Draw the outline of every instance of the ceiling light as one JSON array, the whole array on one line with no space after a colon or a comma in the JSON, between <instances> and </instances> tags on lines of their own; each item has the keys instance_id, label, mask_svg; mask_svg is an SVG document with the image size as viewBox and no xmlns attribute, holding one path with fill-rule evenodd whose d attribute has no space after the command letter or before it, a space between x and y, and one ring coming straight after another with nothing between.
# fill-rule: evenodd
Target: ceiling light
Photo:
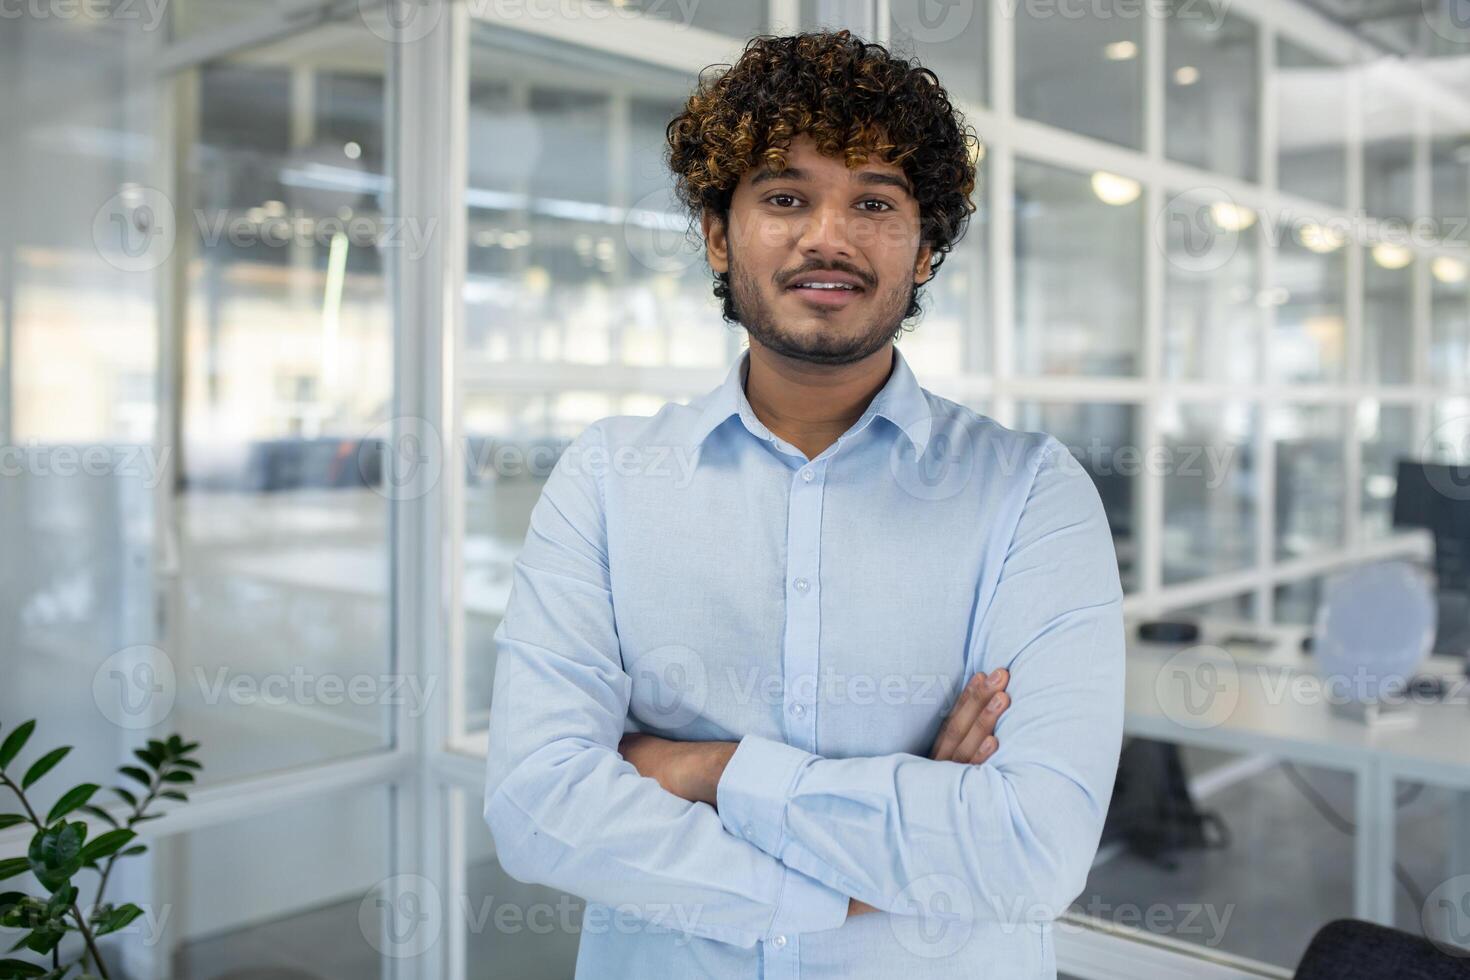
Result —
<instances>
[{"instance_id":1,"label":"ceiling light","mask_svg":"<svg viewBox=\"0 0 1470 980\"><path fill-rule=\"evenodd\" d=\"M1141 195L1141 186L1138 181L1106 172L1096 170L1091 177L1091 186L1096 196L1105 203L1116 206L1126 205L1136 200Z\"/></svg>"},{"instance_id":2,"label":"ceiling light","mask_svg":"<svg viewBox=\"0 0 1470 980\"><path fill-rule=\"evenodd\" d=\"M1406 247L1399 245L1387 243L1380 243L1373 246L1371 250L1372 257L1376 264L1388 270L1400 270L1409 265L1413 260L1413 253Z\"/></svg>"}]
</instances>

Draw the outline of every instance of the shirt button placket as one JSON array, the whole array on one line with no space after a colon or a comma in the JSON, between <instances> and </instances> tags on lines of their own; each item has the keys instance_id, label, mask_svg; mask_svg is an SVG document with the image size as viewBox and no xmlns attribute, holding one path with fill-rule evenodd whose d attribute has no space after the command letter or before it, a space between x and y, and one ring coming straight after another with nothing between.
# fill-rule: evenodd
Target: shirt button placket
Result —
<instances>
[{"instance_id":1,"label":"shirt button placket","mask_svg":"<svg viewBox=\"0 0 1470 980\"><path fill-rule=\"evenodd\" d=\"M784 723L788 743L810 752L816 752L817 691L814 681L818 674L820 623L820 535L826 462L808 463L793 472L788 505L787 540L787 578L788 584L783 656Z\"/></svg>"}]
</instances>

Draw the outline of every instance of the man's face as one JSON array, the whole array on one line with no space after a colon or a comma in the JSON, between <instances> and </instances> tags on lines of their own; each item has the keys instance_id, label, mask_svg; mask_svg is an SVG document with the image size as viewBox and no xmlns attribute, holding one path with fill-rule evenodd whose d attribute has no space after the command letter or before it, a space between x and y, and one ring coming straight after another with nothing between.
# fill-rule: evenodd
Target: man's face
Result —
<instances>
[{"instance_id":1,"label":"man's face","mask_svg":"<svg viewBox=\"0 0 1470 980\"><path fill-rule=\"evenodd\" d=\"M728 229L706 214L702 224L713 271L728 272L736 314L755 342L789 358L820 364L849 364L875 353L893 338L908 308L914 289L929 277L930 247L920 247L920 214L901 167L872 161L850 171L841 159L821 155L809 135L792 140L787 155L787 169L776 175L761 164L742 176L730 205Z\"/></svg>"}]
</instances>

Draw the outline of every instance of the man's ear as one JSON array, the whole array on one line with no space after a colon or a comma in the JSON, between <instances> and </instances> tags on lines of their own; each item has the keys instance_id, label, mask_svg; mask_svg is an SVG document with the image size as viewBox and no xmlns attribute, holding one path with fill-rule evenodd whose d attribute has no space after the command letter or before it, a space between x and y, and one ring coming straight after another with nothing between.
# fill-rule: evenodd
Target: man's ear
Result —
<instances>
[{"instance_id":1,"label":"man's ear","mask_svg":"<svg viewBox=\"0 0 1470 980\"><path fill-rule=\"evenodd\" d=\"M916 257L914 269L915 285L923 285L933 274L930 264L933 253L932 247L927 244L920 248Z\"/></svg>"},{"instance_id":2,"label":"man's ear","mask_svg":"<svg viewBox=\"0 0 1470 980\"><path fill-rule=\"evenodd\" d=\"M702 215L701 220L703 235L706 243L707 257L712 271L717 274L727 272L729 267L728 256L728 245L726 221L706 210Z\"/></svg>"}]
</instances>

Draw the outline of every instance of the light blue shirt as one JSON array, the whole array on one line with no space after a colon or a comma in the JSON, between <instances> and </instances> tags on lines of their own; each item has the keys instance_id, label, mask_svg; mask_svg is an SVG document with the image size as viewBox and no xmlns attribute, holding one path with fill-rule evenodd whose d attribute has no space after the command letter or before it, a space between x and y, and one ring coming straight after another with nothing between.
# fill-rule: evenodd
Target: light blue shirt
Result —
<instances>
[{"instance_id":1,"label":"light blue shirt","mask_svg":"<svg viewBox=\"0 0 1470 980\"><path fill-rule=\"evenodd\" d=\"M1105 513L1090 478L1054 437L1014 431L922 388L896 347L890 376L856 423L813 460L761 424L744 395L747 349L718 388L687 405L667 404L653 417L605 417L583 430L557 462L532 513L497 642L484 809L505 872L585 898L577 978L896 978L1055 977L1052 921L1082 892L1100 837L1120 751L1123 715L1124 635L1118 567ZM674 739L740 742L717 787L717 807L679 799L618 755L620 737L635 729ZM982 766L926 758L955 695L975 671L1009 668L1012 703L998 725L999 750ZM849 895L883 911L846 918Z\"/></svg>"}]
</instances>

